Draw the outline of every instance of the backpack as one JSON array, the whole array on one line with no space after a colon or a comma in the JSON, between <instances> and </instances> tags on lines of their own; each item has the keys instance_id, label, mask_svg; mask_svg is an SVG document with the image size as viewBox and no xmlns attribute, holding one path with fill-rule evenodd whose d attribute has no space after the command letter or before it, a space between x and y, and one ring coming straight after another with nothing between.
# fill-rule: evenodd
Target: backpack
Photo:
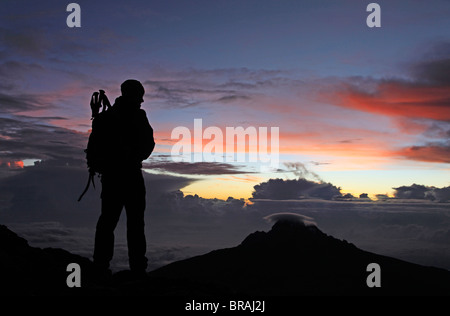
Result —
<instances>
[{"instance_id":1,"label":"backpack","mask_svg":"<svg viewBox=\"0 0 450 316\"><path fill-rule=\"evenodd\" d=\"M128 172L130 169L142 168L142 161L148 158L151 154L155 146L155 142L153 136L153 130L148 121L146 113L143 109L130 107L126 99L122 97L118 97L115 102L114 106L111 106L107 97L102 89L99 93L95 91L91 99L92 118L92 129L86 150L85 150L89 175L88 182L84 191L78 200L80 200L87 191L92 181L94 186L94 177L96 174L101 175L107 172ZM100 112L100 108L104 109Z\"/></svg>"},{"instance_id":2,"label":"backpack","mask_svg":"<svg viewBox=\"0 0 450 316\"><path fill-rule=\"evenodd\" d=\"M93 146L92 138L92 132L89 138L88 147L84 151L86 155L87 163L89 171L89 175L87 184L83 192L79 197L78 201L80 201L89 188L91 181L94 188L95 188L94 177L97 174L101 175L102 171L101 162L103 160L101 148L97 148L100 146ZM102 114L104 113L112 107L106 95L104 90L99 90L99 92L94 92L91 97L90 104L91 110L92 130L93 132L94 128L94 124L96 124L96 118L106 114ZM102 108L102 112L100 112L100 108Z\"/></svg>"}]
</instances>

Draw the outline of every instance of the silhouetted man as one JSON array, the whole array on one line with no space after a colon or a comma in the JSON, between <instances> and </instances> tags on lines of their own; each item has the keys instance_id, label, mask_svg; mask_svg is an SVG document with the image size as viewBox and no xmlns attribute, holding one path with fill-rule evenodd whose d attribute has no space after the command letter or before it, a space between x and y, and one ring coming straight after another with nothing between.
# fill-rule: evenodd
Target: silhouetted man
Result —
<instances>
[{"instance_id":1,"label":"silhouetted man","mask_svg":"<svg viewBox=\"0 0 450 316\"><path fill-rule=\"evenodd\" d=\"M142 171L142 161L148 158L154 149L155 144L153 136L153 130L149 123L145 112L141 107L145 91L141 83L136 80L126 80L121 86L121 96L116 99L114 105L108 110L97 115L94 119L87 149L87 161L90 172L97 172L101 174L102 189L101 198L101 214L98 220L95 237L94 264L101 271L110 273L109 266L114 252L114 231L118 222L123 208L125 207L127 218L127 234L129 265L132 272L143 274L147 268L146 247L146 241L144 229L144 213L146 205L145 195L146 191Z\"/></svg>"}]
</instances>

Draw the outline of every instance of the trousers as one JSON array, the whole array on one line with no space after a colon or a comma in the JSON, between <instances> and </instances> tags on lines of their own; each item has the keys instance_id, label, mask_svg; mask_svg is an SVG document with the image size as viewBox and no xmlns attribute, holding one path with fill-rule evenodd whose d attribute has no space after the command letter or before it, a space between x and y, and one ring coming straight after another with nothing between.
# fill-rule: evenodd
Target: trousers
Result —
<instances>
[{"instance_id":1,"label":"trousers","mask_svg":"<svg viewBox=\"0 0 450 316\"><path fill-rule=\"evenodd\" d=\"M144 214L146 206L146 192L145 185L141 169L133 169L124 171L103 174L101 180L102 184L101 201L101 214L97 223L95 237L94 254L93 256L95 265L102 268L108 269L114 253L114 231L120 218L121 212L125 207L127 219L127 238L129 265L131 270L140 271L147 269L146 246L145 228Z\"/></svg>"}]
</instances>

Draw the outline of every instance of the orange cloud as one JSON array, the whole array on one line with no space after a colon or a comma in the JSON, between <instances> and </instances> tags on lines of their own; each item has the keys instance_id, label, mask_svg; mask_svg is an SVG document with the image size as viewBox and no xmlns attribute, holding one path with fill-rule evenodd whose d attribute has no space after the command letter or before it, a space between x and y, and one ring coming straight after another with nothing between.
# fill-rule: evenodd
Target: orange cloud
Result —
<instances>
[{"instance_id":1,"label":"orange cloud","mask_svg":"<svg viewBox=\"0 0 450 316\"><path fill-rule=\"evenodd\" d=\"M344 88L326 97L327 101L340 106L367 112L391 116L397 116L413 118L425 118L439 120L450 120L450 86L446 85L434 85L413 83L398 81L383 81L378 84L375 92L367 92L349 84L345 84Z\"/></svg>"},{"instance_id":2,"label":"orange cloud","mask_svg":"<svg viewBox=\"0 0 450 316\"><path fill-rule=\"evenodd\" d=\"M226 177L216 178L216 180L229 181L250 182L260 183L263 179L263 178L257 176L245 175L243 176L230 176Z\"/></svg>"},{"instance_id":3,"label":"orange cloud","mask_svg":"<svg viewBox=\"0 0 450 316\"><path fill-rule=\"evenodd\" d=\"M4 165L11 169L23 169L24 167L24 162L22 161L7 161L9 162L0 163L0 165Z\"/></svg>"},{"instance_id":4,"label":"orange cloud","mask_svg":"<svg viewBox=\"0 0 450 316\"><path fill-rule=\"evenodd\" d=\"M392 151L386 141L386 137L390 137L385 132L356 128L336 126L318 122L314 127L314 130L297 132L293 131L284 132L280 127L279 142L279 154L286 154L324 155L332 157L359 157L368 159L392 156ZM170 131L162 130L155 134L155 139L159 145L166 145L158 148L159 152L170 151L170 147L180 140L171 140ZM246 139L245 153L258 152L258 148L253 147L248 145L248 139ZM194 144L194 138L189 139L185 139L180 142L192 145ZM269 138L267 151L272 154L271 143ZM203 139L203 147L211 141L207 139ZM395 140L397 146L401 140L399 135ZM226 153L226 141L224 138L223 149ZM225 128L223 132L225 135Z\"/></svg>"},{"instance_id":5,"label":"orange cloud","mask_svg":"<svg viewBox=\"0 0 450 316\"><path fill-rule=\"evenodd\" d=\"M373 157L388 156L388 146L385 139L386 134L382 132L346 127L339 127L338 131L335 127L323 125L323 132L280 133L280 153L297 153L334 156L349 157Z\"/></svg>"},{"instance_id":6,"label":"orange cloud","mask_svg":"<svg viewBox=\"0 0 450 316\"><path fill-rule=\"evenodd\" d=\"M446 163L450 163L450 146L428 145L430 146L413 146L402 149L394 153L402 157L413 160L428 162Z\"/></svg>"}]
</instances>

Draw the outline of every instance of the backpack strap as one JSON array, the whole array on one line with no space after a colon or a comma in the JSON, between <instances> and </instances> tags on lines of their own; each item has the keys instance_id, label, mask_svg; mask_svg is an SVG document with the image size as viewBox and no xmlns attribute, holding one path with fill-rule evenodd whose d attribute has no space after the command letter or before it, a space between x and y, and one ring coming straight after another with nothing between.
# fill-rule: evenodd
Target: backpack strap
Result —
<instances>
[{"instance_id":1,"label":"backpack strap","mask_svg":"<svg viewBox=\"0 0 450 316\"><path fill-rule=\"evenodd\" d=\"M94 179L95 173L89 173L88 181L86 186L83 192L80 196L78 200L78 202L79 202L88 190L90 186L91 181L94 188L95 190L95 186Z\"/></svg>"}]
</instances>

